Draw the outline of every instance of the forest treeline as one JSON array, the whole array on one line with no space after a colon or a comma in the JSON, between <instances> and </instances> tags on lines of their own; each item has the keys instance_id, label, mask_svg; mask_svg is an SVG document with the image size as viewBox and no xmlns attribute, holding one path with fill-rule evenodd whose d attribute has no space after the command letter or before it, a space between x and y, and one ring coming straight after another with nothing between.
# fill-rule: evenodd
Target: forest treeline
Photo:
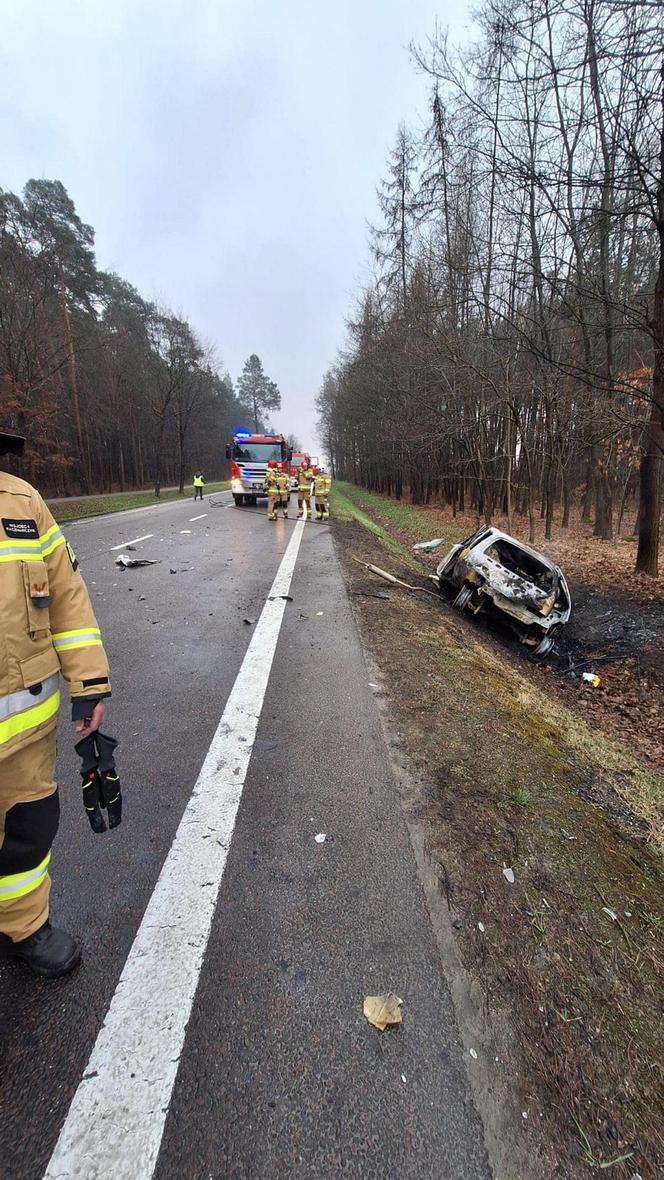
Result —
<instances>
[{"instance_id":1,"label":"forest treeline","mask_svg":"<svg viewBox=\"0 0 664 1180\"><path fill-rule=\"evenodd\" d=\"M278 391L272 382L267 402L236 395L231 380L186 320L145 299L119 275L98 270L94 252L94 230L80 220L72 200L60 181L29 180L21 197L0 189L0 424L28 437L20 472L48 495L66 495L146 486L181 485L189 481L192 467L200 467L209 479L226 477L224 444L237 424L255 421L260 409L278 408Z\"/></svg>"},{"instance_id":2,"label":"forest treeline","mask_svg":"<svg viewBox=\"0 0 664 1180\"><path fill-rule=\"evenodd\" d=\"M645 0L483 0L471 49L454 53L438 29L425 46L411 46L415 65L431 79L431 102L422 130L401 126L379 190L380 222L371 232L372 275L360 293L345 347L324 380L318 403L323 436L336 474L396 497L408 492L416 504L437 499L489 521L497 514L529 516L531 540L537 516L566 527L577 504L602 539L637 528L639 538L637 569L656 575L659 545L664 437L664 84L662 6Z\"/></svg>"}]
</instances>

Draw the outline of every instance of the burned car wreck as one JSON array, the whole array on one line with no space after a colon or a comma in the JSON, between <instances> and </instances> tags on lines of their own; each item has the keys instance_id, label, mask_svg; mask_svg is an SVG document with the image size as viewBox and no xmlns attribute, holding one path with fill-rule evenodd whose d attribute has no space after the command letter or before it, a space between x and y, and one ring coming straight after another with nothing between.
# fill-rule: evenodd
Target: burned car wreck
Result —
<instances>
[{"instance_id":1,"label":"burned car wreck","mask_svg":"<svg viewBox=\"0 0 664 1180\"><path fill-rule=\"evenodd\" d=\"M441 591L457 590L452 604L460 610L469 610L476 614L485 611L497 614L539 658L548 654L554 646L556 630L569 621L571 610L571 599L568 586L562 571L545 557L494 527L483 527L466 540L454 546L440 562L431 578Z\"/></svg>"}]
</instances>

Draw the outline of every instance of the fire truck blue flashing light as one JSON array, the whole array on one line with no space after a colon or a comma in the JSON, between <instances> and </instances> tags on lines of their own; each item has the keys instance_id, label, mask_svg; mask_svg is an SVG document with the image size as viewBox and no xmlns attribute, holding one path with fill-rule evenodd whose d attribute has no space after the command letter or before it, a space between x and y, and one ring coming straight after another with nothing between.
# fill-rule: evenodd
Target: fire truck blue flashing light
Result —
<instances>
[{"instance_id":1,"label":"fire truck blue flashing light","mask_svg":"<svg viewBox=\"0 0 664 1180\"><path fill-rule=\"evenodd\" d=\"M234 438L239 439L247 439L251 437L251 432L245 428L239 428L234 431Z\"/></svg>"}]
</instances>

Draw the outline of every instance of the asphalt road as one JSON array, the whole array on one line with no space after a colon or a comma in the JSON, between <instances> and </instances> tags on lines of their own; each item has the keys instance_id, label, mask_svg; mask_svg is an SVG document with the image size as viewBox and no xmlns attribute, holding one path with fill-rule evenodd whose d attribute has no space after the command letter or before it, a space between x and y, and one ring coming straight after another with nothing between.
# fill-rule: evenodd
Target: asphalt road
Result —
<instances>
[{"instance_id":1,"label":"asphalt road","mask_svg":"<svg viewBox=\"0 0 664 1180\"><path fill-rule=\"evenodd\" d=\"M169 1039L180 1015L187 1032L173 1059L174 1086L161 1081L154 1112L155 1161L150 1167L122 1156L123 1129L110 1108L100 1114L99 1144L49 1167L70 1106L86 1070L144 916L203 764L233 691L247 691L247 652L271 588L289 543L297 541L295 521L268 523L262 510L235 509L227 493L223 505L170 503L66 526L95 604L111 663L114 689L106 729L122 741L117 756L126 798L123 826L109 834L93 836L83 813L70 724L63 715L57 767L64 813L53 859L52 918L82 939L84 963L70 979L44 984L11 962L0 961L0 1177L4 1180L40 1180L45 1175L111 1180L250 1180L270 1176L485 1180L489 1177L481 1126L470 1097L466 1069L473 1068L460 1043L382 734L368 673L327 524L305 525L282 618L269 624L278 636L262 708L256 708L246 770L207 941L178 937L177 953L183 961L199 953L202 961L188 1024L177 978L147 986L133 1015L147 1019L156 1001L174 1004L162 1036ZM380 1034L362 1016L362 996L391 990L403 998L403 1025ZM144 535L134 555L157 558L159 565L123 572L113 563L120 546ZM186 854L195 862L205 837Z\"/></svg>"}]
</instances>

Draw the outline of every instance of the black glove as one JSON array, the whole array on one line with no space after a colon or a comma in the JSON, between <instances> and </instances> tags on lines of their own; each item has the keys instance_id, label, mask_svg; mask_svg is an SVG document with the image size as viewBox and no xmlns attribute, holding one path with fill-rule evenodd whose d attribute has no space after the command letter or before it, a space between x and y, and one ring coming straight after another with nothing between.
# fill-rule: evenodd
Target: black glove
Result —
<instances>
[{"instance_id":1,"label":"black glove","mask_svg":"<svg viewBox=\"0 0 664 1180\"><path fill-rule=\"evenodd\" d=\"M98 834L108 830L101 808L106 809L108 816L108 828L113 829L121 823L122 813L122 799L120 781L115 768L114 751L118 744L117 740L103 734L97 730L75 744L76 751L82 761L83 797L84 805L92 830Z\"/></svg>"}]
</instances>

